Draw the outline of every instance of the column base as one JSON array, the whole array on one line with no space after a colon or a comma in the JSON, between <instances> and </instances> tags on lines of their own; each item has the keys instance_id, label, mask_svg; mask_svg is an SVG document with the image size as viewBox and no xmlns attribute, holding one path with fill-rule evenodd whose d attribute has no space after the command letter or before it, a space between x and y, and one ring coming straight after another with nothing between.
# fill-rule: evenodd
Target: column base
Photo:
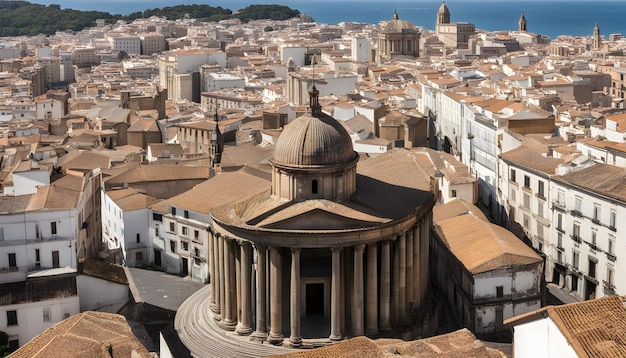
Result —
<instances>
[{"instance_id":1,"label":"column base","mask_svg":"<svg viewBox=\"0 0 626 358\"><path fill-rule=\"evenodd\" d=\"M387 332L392 330L392 329L391 325L387 324L385 325L381 325L379 329L381 330L379 331Z\"/></svg>"},{"instance_id":2,"label":"column base","mask_svg":"<svg viewBox=\"0 0 626 358\"><path fill-rule=\"evenodd\" d=\"M236 333L241 336L245 336L250 335L253 331L252 327L248 326L240 325L238 325L235 330Z\"/></svg>"},{"instance_id":3,"label":"column base","mask_svg":"<svg viewBox=\"0 0 626 358\"><path fill-rule=\"evenodd\" d=\"M250 335L250 340L254 341L258 341L262 342L267 340L268 339L268 335L267 332L262 332L256 331Z\"/></svg>"},{"instance_id":4,"label":"column base","mask_svg":"<svg viewBox=\"0 0 626 358\"><path fill-rule=\"evenodd\" d=\"M282 335L283 334L270 332L269 336L268 337L268 341L270 344L277 345L283 345L284 341L284 336Z\"/></svg>"},{"instance_id":5,"label":"column base","mask_svg":"<svg viewBox=\"0 0 626 358\"><path fill-rule=\"evenodd\" d=\"M219 326L223 329L229 331L233 331L236 329L237 323L236 321L232 320L223 319L218 322L218 326Z\"/></svg>"},{"instance_id":6,"label":"column base","mask_svg":"<svg viewBox=\"0 0 626 358\"><path fill-rule=\"evenodd\" d=\"M340 335L332 335L332 333L329 337L330 340L334 342L343 340L344 338Z\"/></svg>"},{"instance_id":7,"label":"column base","mask_svg":"<svg viewBox=\"0 0 626 358\"><path fill-rule=\"evenodd\" d=\"M297 348L301 346L302 344L302 338L301 336L299 337L290 337L289 339L289 343L291 347Z\"/></svg>"}]
</instances>

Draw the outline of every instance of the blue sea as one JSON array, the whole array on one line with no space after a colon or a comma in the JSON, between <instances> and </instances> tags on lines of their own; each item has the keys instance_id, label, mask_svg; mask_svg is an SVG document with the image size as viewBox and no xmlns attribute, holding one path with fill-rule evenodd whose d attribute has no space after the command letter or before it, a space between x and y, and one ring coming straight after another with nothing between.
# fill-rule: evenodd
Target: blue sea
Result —
<instances>
[{"instance_id":1,"label":"blue sea","mask_svg":"<svg viewBox=\"0 0 626 358\"><path fill-rule=\"evenodd\" d=\"M477 28L492 31L517 29L517 21L523 12L528 22L528 30L554 38L559 35L568 35L583 36L592 34L594 25L597 23L605 37L612 33L621 33L626 35L626 0L601 0L597 1L533 0L520 1L502 0L449 0L445 2L451 13L451 22L470 22L476 24ZM437 10L441 4L441 0L399 0L391 1L369 0L198 0L104 0L96 1L74 0L35 0L30 2L45 4L59 4L63 8L104 11L113 14L127 14L152 8L158 8L183 4L204 4L226 8L235 11L253 4L278 4L288 6L313 17L318 23L335 24L342 22L358 22L375 24L383 20L391 20L395 9L401 19L406 19L419 26L434 29Z\"/></svg>"}]
</instances>

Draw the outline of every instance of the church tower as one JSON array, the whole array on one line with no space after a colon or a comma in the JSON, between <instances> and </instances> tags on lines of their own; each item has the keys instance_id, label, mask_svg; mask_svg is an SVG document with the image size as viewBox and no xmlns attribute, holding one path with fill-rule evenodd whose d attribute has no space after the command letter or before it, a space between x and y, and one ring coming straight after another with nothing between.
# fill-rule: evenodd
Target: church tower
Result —
<instances>
[{"instance_id":1,"label":"church tower","mask_svg":"<svg viewBox=\"0 0 626 358\"><path fill-rule=\"evenodd\" d=\"M450 22L450 14L449 10L444 1L440 7L438 11L437 24L449 24Z\"/></svg>"},{"instance_id":2,"label":"church tower","mask_svg":"<svg viewBox=\"0 0 626 358\"><path fill-rule=\"evenodd\" d=\"M521 32L527 32L527 21L523 13L522 13L520 18L518 22L518 31Z\"/></svg>"},{"instance_id":3,"label":"church tower","mask_svg":"<svg viewBox=\"0 0 626 358\"><path fill-rule=\"evenodd\" d=\"M598 50L600 49L602 45L602 41L600 33L600 29L597 23L596 24L594 28L593 41L593 49Z\"/></svg>"}]
</instances>

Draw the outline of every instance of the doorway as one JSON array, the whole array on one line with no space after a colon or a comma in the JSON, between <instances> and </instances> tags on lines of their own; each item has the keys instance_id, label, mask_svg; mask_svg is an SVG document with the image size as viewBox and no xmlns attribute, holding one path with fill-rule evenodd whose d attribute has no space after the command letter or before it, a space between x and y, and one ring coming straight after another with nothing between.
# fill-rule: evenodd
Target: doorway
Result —
<instances>
[{"instance_id":1,"label":"doorway","mask_svg":"<svg viewBox=\"0 0 626 358\"><path fill-rule=\"evenodd\" d=\"M52 251L52 264L53 268L59 268L60 266L59 251Z\"/></svg>"},{"instance_id":2,"label":"doorway","mask_svg":"<svg viewBox=\"0 0 626 358\"><path fill-rule=\"evenodd\" d=\"M188 276L189 272L188 267L188 259L186 258L182 258L182 270L181 275L184 277Z\"/></svg>"},{"instance_id":3,"label":"doorway","mask_svg":"<svg viewBox=\"0 0 626 358\"><path fill-rule=\"evenodd\" d=\"M324 293L324 283L307 283L306 286L306 304L305 304L307 316L311 315L320 316L324 316L324 304L325 300Z\"/></svg>"}]
</instances>

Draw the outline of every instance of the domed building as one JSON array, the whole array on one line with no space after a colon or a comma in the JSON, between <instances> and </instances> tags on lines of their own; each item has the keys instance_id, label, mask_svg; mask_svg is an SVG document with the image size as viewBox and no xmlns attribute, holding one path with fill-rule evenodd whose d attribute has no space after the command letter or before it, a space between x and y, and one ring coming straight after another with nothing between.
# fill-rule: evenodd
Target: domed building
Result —
<instances>
[{"instance_id":1,"label":"domed building","mask_svg":"<svg viewBox=\"0 0 626 358\"><path fill-rule=\"evenodd\" d=\"M353 149L351 138L340 123L320 110L317 91L314 86L310 93L310 111L287 124L276 143L271 160L271 180L263 180L263 174L225 171L205 183L206 201L220 201L208 209L210 218L208 247L210 287L181 306L176 317L175 327L182 342L197 356L212 355L198 341L204 338L196 331L198 326L215 322L220 330L231 331L276 345L296 348L305 345L331 343L348 337L390 335L405 329L424 303L429 288L429 230L432 219L432 208L436 201L431 180L436 171L429 151L398 149L359 164L359 156ZM197 201L202 192L198 191L186 197ZM216 186L226 184L237 188L219 190ZM184 207L185 199L171 204Z\"/></svg>"},{"instance_id":2,"label":"domed building","mask_svg":"<svg viewBox=\"0 0 626 358\"><path fill-rule=\"evenodd\" d=\"M419 43L421 34L413 23L405 20L400 20L397 12L394 12L394 16L392 20L387 23L378 35L378 49L379 59L384 58L392 58L400 56L404 56L419 57Z\"/></svg>"}]
</instances>

